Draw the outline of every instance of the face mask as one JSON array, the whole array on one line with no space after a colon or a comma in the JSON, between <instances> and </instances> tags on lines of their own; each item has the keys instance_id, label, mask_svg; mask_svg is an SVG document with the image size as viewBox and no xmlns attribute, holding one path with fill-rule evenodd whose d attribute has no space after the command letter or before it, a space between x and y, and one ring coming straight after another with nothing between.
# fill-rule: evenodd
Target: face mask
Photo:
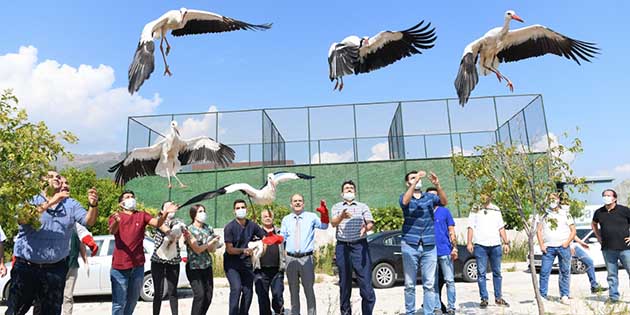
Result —
<instances>
[{"instance_id":1,"label":"face mask","mask_svg":"<svg viewBox=\"0 0 630 315\"><path fill-rule=\"evenodd\" d=\"M204 223L205 222L207 218L207 214L205 212L201 212L196 215L196 220L200 222L200 223Z\"/></svg>"},{"instance_id":2,"label":"face mask","mask_svg":"<svg viewBox=\"0 0 630 315\"><path fill-rule=\"evenodd\" d=\"M419 180L417 184L416 182L415 189L415 190L420 191L422 190L422 184L421 179L420 182Z\"/></svg>"},{"instance_id":3,"label":"face mask","mask_svg":"<svg viewBox=\"0 0 630 315\"><path fill-rule=\"evenodd\" d=\"M613 197L611 196L605 196L602 198L604 203L606 204L604 205L608 205L612 203L613 201Z\"/></svg>"},{"instance_id":4,"label":"face mask","mask_svg":"<svg viewBox=\"0 0 630 315\"><path fill-rule=\"evenodd\" d=\"M549 204L549 208L551 209L554 209L558 207L558 202L552 202Z\"/></svg>"},{"instance_id":5,"label":"face mask","mask_svg":"<svg viewBox=\"0 0 630 315\"><path fill-rule=\"evenodd\" d=\"M238 219L242 219L246 217L247 211L247 209L237 209L235 212L236 216Z\"/></svg>"},{"instance_id":6,"label":"face mask","mask_svg":"<svg viewBox=\"0 0 630 315\"><path fill-rule=\"evenodd\" d=\"M345 192L343 195L343 199L347 201L351 201L354 200L355 196L355 194L351 192Z\"/></svg>"},{"instance_id":7,"label":"face mask","mask_svg":"<svg viewBox=\"0 0 630 315\"><path fill-rule=\"evenodd\" d=\"M135 210L136 206L136 202L135 198L128 198L123 201L123 208L127 209L128 210Z\"/></svg>"}]
</instances>

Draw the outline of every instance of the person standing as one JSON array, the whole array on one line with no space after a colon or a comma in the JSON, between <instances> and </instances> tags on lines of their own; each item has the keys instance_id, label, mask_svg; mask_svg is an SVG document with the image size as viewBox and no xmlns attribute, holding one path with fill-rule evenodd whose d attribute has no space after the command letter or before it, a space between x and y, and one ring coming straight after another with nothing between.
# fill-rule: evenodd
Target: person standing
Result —
<instances>
[{"instance_id":1,"label":"person standing","mask_svg":"<svg viewBox=\"0 0 630 315\"><path fill-rule=\"evenodd\" d=\"M538 218L537 237L541 251L543 253L539 279L540 283L540 293L543 298L547 299L549 277L555 257L558 257L560 273L559 280L559 288L562 304L569 304L570 286L571 252L570 245L576 235L575 224L573 218L566 210L561 208L560 204L560 200L557 194L554 193L549 196L549 210L544 214Z\"/></svg>"},{"instance_id":2,"label":"person standing","mask_svg":"<svg viewBox=\"0 0 630 315\"><path fill-rule=\"evenodd\" d=\"M262 228L266 231L267 235L262 240L263 247L260 253L258 263L255 267L255 287L258 298L259 311L260 315L272 315L272 309L274 314L284 314L284 302L283 298L284 286L284 273L286 261L284 253L284 239L280 234L280 230L273 225L274 214L271 210L267 209L261 212ZM270 303L269 294L270 289L271 291L272 299Z\"/></svg>"},{"instance_id":3,"label":"person standing","mask_svg":"<svg viewBox=\"0 0 630 315\"><path fill-rule=\"evenodd\" d=\"M191 207L189 211L192 222L187 229L188 233L184 234L187 246L188 258L186 265L186 274L191 286L193 293L193 299L191 311L191 315L205 315L207 312L211 303L213 295L213 275L212 258L209 254L222 246L219 235L215 234L213 228L206 223L207 219L207 214L204 206L197 204Z\"/></svg>"},{"instance_id":4,"label":"person standing","mask_svg":"<svg viewBox=\"0 0 630 315\"><path fill-rule=\"evenodd\" d=\"M88 190L88 208L87 212L75 199L70 198L70 184L56 172L50 171L44 179L48 187L30 201L40 215L41 226L37 231L30 224L20 224L14 247L15 264L11 271L11 284L6 315L19 314L25 314L36 301L41 307L41 314L61 314L64 289L68 267L66 260L70 252L70 241L76 223L86 226L91 226L96 222L98 214L98 194L95 188Z\"/></svg>"},{"instance_id":5,"label":"person standing","mask_svg":"<svg viewBox=\"0 0 630 315\"><path fill-rule=\"evenodd\" d=\"M509 304L502 298L502 286L501 265L502 253L508 254L510 248L506 233L504 226L505 226L500 209L491 202L491 197L487 195L481 195L482 208L475 211L471 211L468 219L467 246L467 250L475 256L477 264L477 272L478 276L477 281L481 299L480 308L485 309L488 305L488 292L486 286L486 273L489 261L491 267L495 301L496 306L502 306L509 307Z\"/></svg>"},{"instance_id":6,"label":"person standing","mask_svg":"<svg viewBox=\"0 0 630 315\"><path fill-rule=\"evenodd\" d=\"M294 194L291 198L291 204L292 212L284 217L281 224L281 234L285 240L286 258L286 274L289 285L291 304L291 315L300 315L300 304L299 285L301 281L305 293L307 304L307 315L316 315L316 300L313 287L315 279L313 253L314 249L315 229L327 230L329 219L328 212L321 207L317 209L321 215L320 219L314 213L304 211L304 197L300 194Z\"/></svg>"},{"instance_id":7,"label":"person standing","mask_svg":"<svg viewBox=\"0 0 630 315\"><path fill-rule=\"evenodd\" d=\"M604 205L595 211L591 225L594 233L600 243L605 261L608 275L609 293L608 303L619 303L620 295L618 288L618 263L620 261L630 278L630 245L626 244L625 240L630 237L630 209L617 203L617 193L611 189L605 189L602 194Z\"/></svg>"},{"instance_id":8,"label":"person standing","mask_svg":"<svg viewBox=\"0 0 630 315\"><path fill-rule=\"evenodd\" d=\"M4 241L6 240L6 236L1 226L0 227L0 278L6 276L7 272L7 271L4 260Z\"/></svg>"},{"instance_id":9,"label":"person standing","mask_svg":"<svg viewBox=\"0 0 630 315\"><path fill-rule=\"evenodd\" d=\"M78 270L80 266L78 260L79 256L83 259L85 267L87 264L87 255L85 245L81 242L77 231L75 230L71 238L70 251L67 262L68 266L68 271L66 277L66 281L64 291L64 298L62 308L64 315L68 315L72 314L74 301L73 296L74 287L78 276ZM33 311L36 313L41 314L41 309L37 312Z\"/></svg>"},{"instance_id":10,"label":"person standing","mask_svg":"<svg viewBox=\"0 0 630 315\"><path fill-rule=\"evenodd\" d=\"M401 194L399 201L404 217L402 232L401 247L405 284L404 295L406 314L415 314L415 291L418 269L421 268L423 288L423 311L425 315L433 314L436 300L435 283L435 276L437 268L437 256L433 215L435 206L447 204L447 198L436 175L431 172L429 179L438 191L438 195L423 193L421 179L426 175L426 171L411 171L405 175L405 183L408 188L405 193Z\"/></svg>"},{"instance_id":11,"label":"person standing","mask_svg":"<svg viewBox=\"0 0 630 315\"><path fill-rule=\"evenodd\" d=\"M114 235L115 243L112 259L112 265L110 273L110 278L112 290L112 315L132 315L140 295L142 282L144 275L144 266L145 260L143 244L146 226L150 225L156 228L162 226L168 214L176 212L178 208L176 204L170 204L159 218L153 218L149 213L137 210L134 191L126 190L119 197L119 210L109 217L109 232Z\"/></svg>"},{"instance_id":12,"label":"person standing","mask_svg":"<svg viewBox=\"0 0 630 315\"><path fill-rule=\"evenodd\" d=\"M376 300L372 282L372 264L365 232L371 231L374 225L374 220L369 208L366 204L358 202L355 197L356 186L352 180L342 183L341 190L342 202L336 203L332 209L332 226L336 228L336 236L337 242L335 250L336 261L339 271L340 303L341 315L352 315L350 299L352 287L352 275L353 269L357 277L360 292L363 315L372 315ZM322 200L320 206L327 213L326 203Z\"/></svg>"},{"instance_id":13,"label":"person standing","mask_svg":"<svg viewBox=\"0 0 630 315\"><path fill-rule=\"evenodd\" d=\"M247 247L249 242L262 239L267 233L261 227L251 220L247 219L247 206L244 200L239 199L234 201L233 207L236 218L228 223L224 228L224 237L226 246L226 250L224 254L224 269L230 285L229 310L229 315L248 315L253 297L253 287L254 275L251 257L254 253L252 249Z\"/></svg>"}]
</instances>

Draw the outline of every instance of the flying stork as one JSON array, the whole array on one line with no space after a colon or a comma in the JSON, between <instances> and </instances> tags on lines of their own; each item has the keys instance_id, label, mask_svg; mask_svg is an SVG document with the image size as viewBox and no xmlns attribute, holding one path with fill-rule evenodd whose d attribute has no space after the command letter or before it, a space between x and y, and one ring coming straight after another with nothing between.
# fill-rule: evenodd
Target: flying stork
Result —
<instances>
[{"instance_id":1,"label":"flying stork","mask_svg":"<svg viewBox=\"0 0 630 315\"><path fill-rule=\"evenodd\" d=\"M166 60L171 48L166 37L167 33L170 29L173 36L180 36L196 34L229 32L239 30L265 30L271 28L271 24L254 25L210 12L205 11L182 8L179 10L171 10L167 12L160 17L146 24L143 29L133 60L128 71L128 77L129 81L128 90L130 94L138 91L143 82L149 78L154 69L154 51L155 45L153 41L160 38L160 48L165 66L164 75L172 75ZM163 50L163 42L166 42L166 52Z\"/></svg>"},{"instance_id":2,"label":"flying stork","mask_svg":"<svg viewBox=\"0 0 630 315\"><path fill-rule=\"evenodd\" d=\"M429 23L423 27L424 20L409 29L401 31L382 31L372 38L366 37L360 38L354 35L347 37L339 43L333 43L330 48L328 56L329 70L329 77L331 81L336 80L334 90L339 89L340 92L343 88L343 76L351 74L367 73L374 70L387 66L403 58L416 54L421 54L422 50L432 48L436 39L435 28L429 29L432 23Z\"/></svg>"},{"instance_id":3,"label":"flying stork","mask_svg":"<svg viewBox=\"0 0 630 315\"><path fill-rule=\"evenodd\" d=\"M478 73L476 67L477 61L482 75L494 73L499 81L505 79L510 90L513 91L513 82L498 71L499 62L511 62L552 53L573 60L579 65L581 60L590 62L590 58L599 53L599 49L596 44L577 40L570 38L542 25L534 25L509 31L510 22L514 20L524 22L514 11L508 10L505 14L503 26L491 29L482 37L472 42L465 47L456 79L454 83L459 99L460 105L464 106L467 102L472 91L478 82Z\"/></svg>"},{"instance_id":4,"label":"flying stork","mask_svg":"<svg viewBox=\"0 0 630 315\"><path fill-rule=\"evenodd\" d=\"M182 166L198 162L212 162L221 167L225 167L231 163L235 157L235 151L231 148L223 144L219 143L208 137L202 136L189 139L182 139L176 121L171 121L171 132L163 139L151 146L133 149L124 159L110 168L108 172L115 172L115 180L118 184L123 185L130 180L138 176L159 175L168 179L168 188L172 188L170 176L174 177L178 182L182 188L186 186L177 178L176 174Z\"/></svg>"}]
</instances>

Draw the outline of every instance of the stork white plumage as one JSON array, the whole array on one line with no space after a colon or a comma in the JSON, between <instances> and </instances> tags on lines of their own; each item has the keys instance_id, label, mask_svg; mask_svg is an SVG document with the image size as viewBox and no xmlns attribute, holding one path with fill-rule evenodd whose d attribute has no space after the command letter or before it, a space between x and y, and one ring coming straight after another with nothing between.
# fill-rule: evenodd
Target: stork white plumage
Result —
<instances>
[{"instance_id":1,"label":"stork white plumage","mask_svg":"<svg viewBox=\"0 0 630 315\"><path fill-rule=\"evenodd\" d=\"M276 199L276 186L281 183L291 180L303 179L307 181L316 177L300 173L294 173L281 171L268 174L266 183L259 189L255 189L250 185L246 183L238 183L227 185L215 190L202 193L194 197L183 203L180 207L181 208L187 205L202 201L203 200L211 199L224 194L240 191L249 196L253 203L260 205L269 205Z\"/></svg>"},{"instance_id":2,"label":"stork white plumage","mask_svg":"<svg viewBox=\"0 0 630 315\"><path fill-rule=\"evenodd\" d=\"M163 139L149 147L137 148L132 150L125 159L110 168L108 172L116 172L115 176L115 180L118 184L123 185L133 178L140 176L154 175L156 174L168 178L168 187L172 188L170 176L174 177L179 183L182 188L186 186L175 176L181 167L180 166L200 162L212 162L221 167L225 167L231 163L235 157L235 153L233 149L223 144L219 143L208 137L202 136L189 139L182 139L176 121L171 121L171 132Z\"/></svg>"},{"instance_id":3,"label":"stork white plumage","mask_svg":"<svg viewBox=\"0 0 630 315\"><path fill-rule=\"evenodd\" d=\"M354 35L347 37L339 43L333 43L330 48L328 56L329 68L329 77L331 81L336 80L334 90L339 89L340 92L343 88L343 76L353 74L366 73L389 65L403 58L416 54L421 54L423 49L428 49L432 48L436 39L435 28L430 29L431 23L423 27L424 20L420 23L406 30L400 31L383 31L370 38L366 37L360 38Z\"/></svg>"},{"instance_id":4,"label":"stork white plumage","mask_svg":"<svg viewBox=\"0 0 630 315\"><path fill-rule=\"evenodd\" d=\"M581 60L590 62L590 58L599 53L599 49L596 44L573 39L561 34L541 25L535 25L513 30L508 29L512 20L524 22L514 11L510 10L505 13L503 26L491 29L482 37L472 42L466 46L461 60L458 73L454 84L459 98L460 105L464 106L467 102L472 91L478 82L478 73L476 68L477 60L482 76L493 72L499 81L505 79L510 90L513 91L513 84L511 80L497 70L500 62L511 62L552 53L573 60L579 65Z\"/></svg>"},{"instance_id":5,"label":"stork white plumage","mask_svg":"<svg viewBox=\"0 0 630 315\"><path fill-rule=\"evenodd\" d=\"M254 25L210 12L205 11L182 8L179 10L171 10L167 12L160 17L146 24L143 29L132 63L129 68L128 75L129 81L128 90L130 94L138 91L143 82L149 78L154 69L154 39L160 39L160 48L165 66L164 75L171 75L166 59L171 47L166 38L167 33L170 29L172 36L179 36L196 34L229 32L239 30L265 30L270 28L271 24ZM164 52L163 45L166 41L166 52Z\"/></svg>"}]
</instances>

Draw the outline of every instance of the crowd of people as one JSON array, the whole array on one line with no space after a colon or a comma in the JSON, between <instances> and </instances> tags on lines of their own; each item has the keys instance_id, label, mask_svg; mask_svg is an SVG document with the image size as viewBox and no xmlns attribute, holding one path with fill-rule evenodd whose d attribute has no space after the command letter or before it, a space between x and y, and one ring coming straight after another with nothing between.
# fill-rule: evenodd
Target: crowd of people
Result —
<instances>
[{"instance_id":1,"label":"crowd of people","mask_svg":"<svg viewBox=\"0 0 630 315\"><path fill-rule=\"evenodd\" d=\"M375 221L368 205L356 200L357 185L351 180L342 182L339 201L329 210L323 199L315 212L305 211L304 196L296 192L290 199L291 213L282 218L280 227L274 226L274 213L267 209L260 212L260 225L248 218L247 203L239 198L233 202L234 218L223 229L223 240L207 222L207 212L203 205L197 204L189 208L190 224L174 215L180 208L172 202L165 202L157 216L137 210L135 193L128 190L119 195L117 210L108 218L109 230L115 240L110 278L112 290L112 314L133 314L143 284L145 259L143 242L147 226L154 227L155 250L150 258L154 289L153 314L160 314L165 287L172 314L179 314L177 286L181 261L180 242L187 247L186 274L193 292L191 314L207 314L213 299L213 262L211 254L224 245L223 267L230 286L229 315L248 315L255 291L261 314L301 314L300 284L306 298L306 315L317 314L314 253L316 229L325 230L331 225L336 231L335 255L339 273L339 310L342 315L353 314L350 299L354 273L361 298L361 314L372 314L377 299L372 284L372 264L366 235L373 230ZM73 290L80 258L87 262L86 245L93 254L99 250L87 230L98 218L98 193L94 188L88 191L88 210L70 196L70 183L56 172L48 172L47 187L30 201L40 214L41 227L37 231L27 224L20 224L13 251L14 257L6 315L25 314L32 306L35 314L72 314ZM416 314L416 287L418 270L422 275L422 314L455 314L457 305L453 263L458 257L455 222L447 206L449 202L436 174L413 170L405 175L406 190L400 195L399 202L404 219L402 229L401 246L404 274L404 303L406 314ZM604 204L593 216L592 228L601 245L608 273L608 288L600 287L595 278L593 262L583 249L587 244L576 236L575 224L560 194L550 194L548 211L535 218L538 243L543 254L539 288L542 298L548 298L549 275L555 258L559 260L559 288L562 302L567 304L570 297L570 257L577 257L586 265L592 294L609 290L609 303L619 302L618 261L628 272L630 265L630 209L617 203L617 193L609 188L602 193ZM481 205L471 211L467 224L466 249L476 257L480 308L487 308L490 300L486 284L486 269L491 268L495 306L510 307L502 293L501 259L511 250L501 210L488 195L481 195ZM0 226L0 277L6 276L3 244L7 237ZM286 309L283 297L285 275L289 286L290 308ZM440 302L441 285L446 285L447 305ZM432 186L423 190L422 178L428 178Z\"/></svg>"}]
</instances>

